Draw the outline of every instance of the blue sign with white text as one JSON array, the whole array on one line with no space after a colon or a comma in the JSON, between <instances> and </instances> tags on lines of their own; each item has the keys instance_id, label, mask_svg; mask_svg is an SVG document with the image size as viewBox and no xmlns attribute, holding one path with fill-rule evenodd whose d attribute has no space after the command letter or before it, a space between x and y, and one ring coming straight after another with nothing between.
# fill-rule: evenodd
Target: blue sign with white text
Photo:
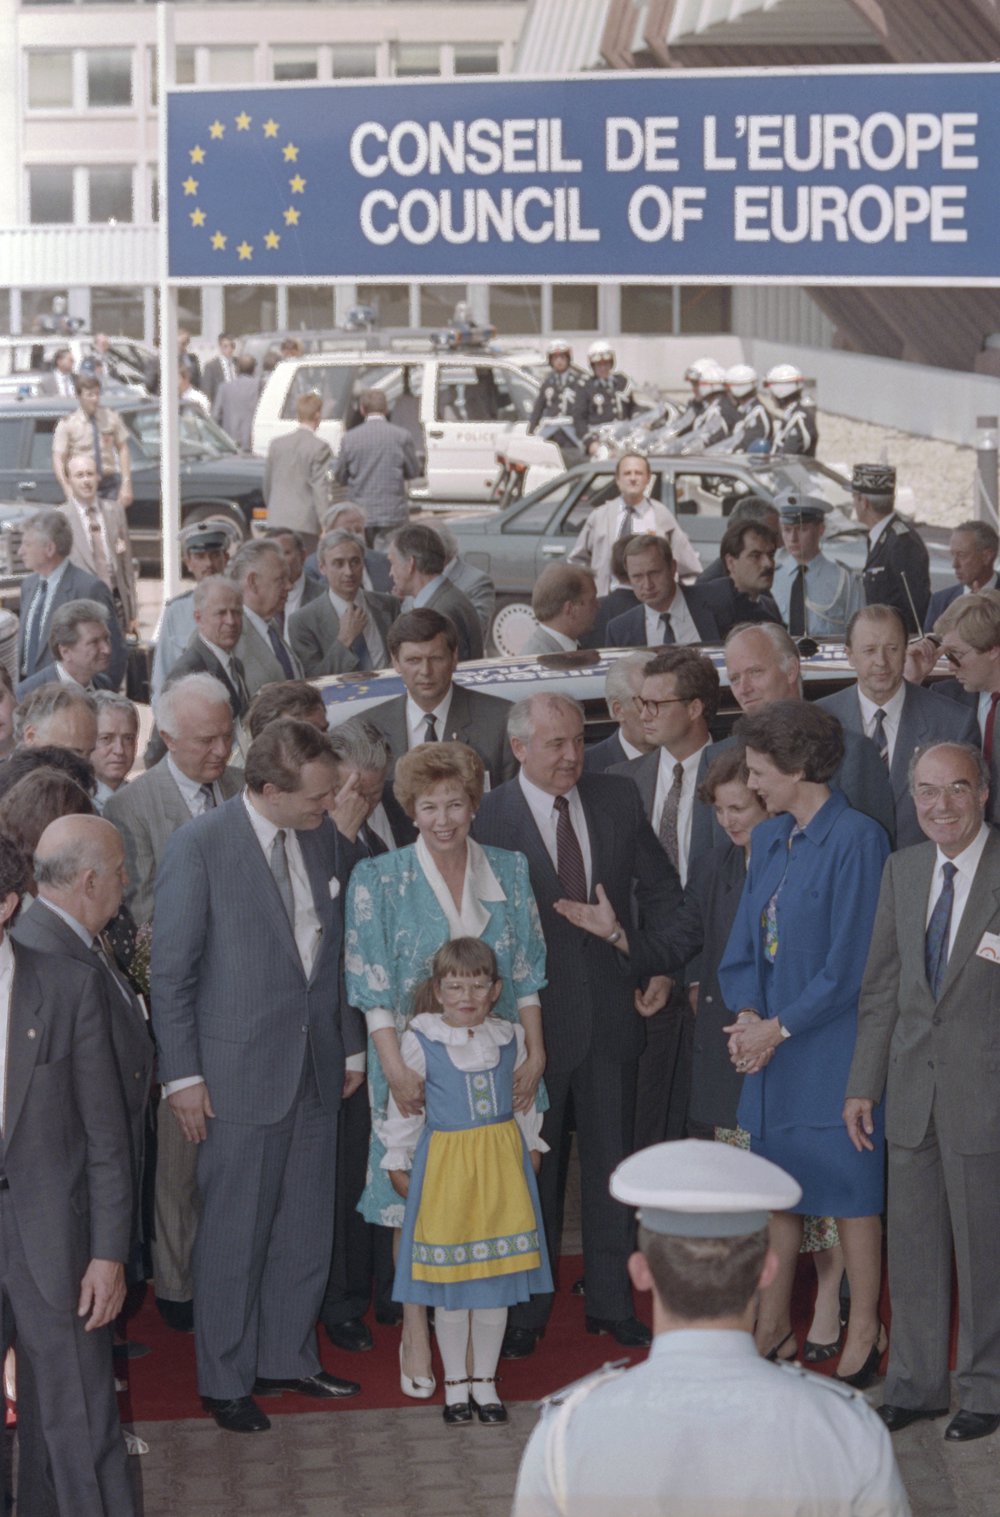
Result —
<instances>
[{"instance_id":1,"label":"blue sign with white text","mask_svg":"<svg viewBox=\"0 0 1000 1517\"><path fill-rule=\"evenodd\" d=\"M1000 70L991 65L962 68L629 73L532 80L499 78L170 91L167 154L169 277L180 280L620 279L641 281L987 283L1000 279Z\"/></svg>"}]
</instances>

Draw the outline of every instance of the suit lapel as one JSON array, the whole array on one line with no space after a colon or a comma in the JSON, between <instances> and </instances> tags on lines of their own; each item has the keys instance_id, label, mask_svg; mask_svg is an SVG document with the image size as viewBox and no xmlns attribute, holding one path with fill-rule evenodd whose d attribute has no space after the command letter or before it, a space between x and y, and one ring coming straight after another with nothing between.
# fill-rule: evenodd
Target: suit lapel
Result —
<instances>
[{"instance_id":1,"label":"suit lapel","mask_svg":"<svg viewBox=\"0 0 1000 1517\"><path fill-rule=\"evenodd\" d=\"M977 869L963 915L949 956L941 991L941 1000L946 995L952 983L973 955L983 933L1000 908L1000 836L991 830Z\"/></svg>"},{"instance_id":2,"label":"suit lapel","mask_svg":"<svg viewBox=\"0 0 1000 1517\"><path fill-rule=\"evenodd\" d=\"M636 761L632 776L639 790L647 820L652 820L659 766L659 749L655 749L650 754L644 755Z\"/></svg>"},{"instance_id":3,"label":"suit lapel","mask_svg":"<svg viewBox=\"0 0 1000 1517\"><path fill-rule=\"evenodd\" d=\"M43 1022L39 1016L43 999L42 990L34 973L26 964L14 943L15 964L11 994L8 1038L4 1124L4 1144L9 1144L19 1118L42 1043Z\"/></svg>"},{"instance_id":4,"label":"suit lapel","mask_svg":"<svg viewBox=\"0 0 1000 1517\"><path fill-rule=\"evenodd\" d=\"M565 893L556 869L518 781L513 778L505 787L508 793L509 811L508 819L512 828L512 836L509 846L523 852L528 859L531 870L540 870L549 882L549 891L553 899L560 899Z\"/></svg>"},{"instance_id":5,"label":"suit lapel","mask_svg":"<svg viewBox=\"0 0 1000 1517\"><path fill-rule=\"evenodd\" d=\"M240 877L242 885L256 898L263 920L273 922L283 948L291 954L301 970L301 960L292 927L267 860L248 817L241 797L236 797L225 805L232 808L235 819L234 845L246 867Z\"/></svg>"},{"instance_id":6,"label":"suit lapel","mask_svg":"<svg viewBox=\"0 0 1000 1517\"><path fill-rule=\"evenodd\" d=\"M904 697L896 739L890 774L896 805L904 798L909 786L909 764L915 748L921 745L925 734L918 714L915 709L916 697L911 687L907 682L904 692Z\"/></svg>"},{"instance_id":7,"label":"suit lapel","mask_svg":"<svg viewBox=\"0 0 1000 1517\"><path fill-rule=\"evenodd\" d=\"M191 813L164 759L150 771L151 783L155 784L160 798L162 813L168 829L167 836L191 819Z\"/></svg>"},{"instance_id":8,"label":"suit lapel","mask_svg":"<svg viewBox=\"0 0 1000 1517\"><path fill-rule=\"evenodd\" d=\"M448 736L475 746L471 740L475 735L474 715L470 712L467 694L461 686L454 684L447 722Z\"/></svg>"}]
</instances>

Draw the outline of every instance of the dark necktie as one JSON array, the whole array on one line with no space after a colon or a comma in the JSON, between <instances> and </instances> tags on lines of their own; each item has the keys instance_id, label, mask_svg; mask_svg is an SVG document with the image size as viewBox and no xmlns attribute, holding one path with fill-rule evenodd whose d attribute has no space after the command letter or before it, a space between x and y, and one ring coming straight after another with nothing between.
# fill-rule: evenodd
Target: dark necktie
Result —
<instances>
[{"instance_id":1,"label":"dark necktie","mask_svg":"<svg viewBox=\"0 0 1000 1517\"><path fill-rule=\"evenodd\" d=\"M284 829L278 829L270 851L269 865L285 910L293 930L295 926L295 910L294 897L288 863Z\"/></svg>"},{"instance_id":2,"label":"dark necktie","mask_svg":"<svg viewBox=\"0 0 1000 1517\"><path fill-rule=\"evenodd\" d=\"M636 508L630 505L624 505L622 518L617 537L620 540L632 536L634 532L634 524Z\"/></svg>"},{"instance_id":3,"label":"dark necktie","mask_svg":"<svg viewBox=\"0 0 1000 1517\"><path fill-rule=\"evenodd\" d=\"M663 632L662 639L662 645L675 645L676 639L670 615L671 614L665 612L660 614L659 618Z\"/></svg>"},{"instance_id":4,"label":"dark necktie","mask_svg":"<svg viewBox=\"0 0 1000 1517\"><path fill-rule=\"evenodd\" d=\"M270 644L275 655L284 672L286 679L293 679L295 676L289 653L273 621L267 624Z\"/></svg>"},{"instance_id":5,"label":"dark necktie","mask_svg":"<svg viewBox=\"0 0 1000 1517\"><path fill-rule=\"evenodd\" d=\"M587 902L586 872L581 846L569 813L569 802L567 796L555 796L554 803L557 813L556 837L557 845L557 872L567 899L582 902Z\"/></svg>"},{"instance_id":6,"label":"dark necktie","mask_svg":"<svg viewBox=\"0 0 1000 1517\"><path fill-rule=\"evenodd\" d=\"M103 476L103 472L100 439L100 433L95 414L91 419L91 427L96 471L99 481Z\"/></svg>"},{"instance_id":7,"label":"dark necktie","mask_svg":"<svg viewBox=\"0 0 1000 1517\"><path fill-rule=\"evenodd\" d=\"M366 671L371 669L372 663L370 652L363 633L354 640L349 649L356 659L359 670Z\"/></svg>"},{"instance_id":8,"label":"dark necktie","mask_svg":"<svg viewBox=\"0 0 1000 1517\"><path fill-rule=\"evenodd\" d=\"M438 742L438 737L436 730L436 718L433 713L429 713L425 719L425 727L424 742Z\"/></svg>"},{"instance_id":9,"label":"dark necktie","mask_svg":"<svg viewBox=\"0 0 1000 1517\"><path fill-rule=\"evenodd\" d=\"M125 977L117 967L109 939L104 932L94 939L92 947L93 951L114 983L117 991L131 1009L135 1009L135 1000L133 992Z\"/></svg>"},{"instance_id":10,"label":"dark necktie","mask_svg":"<svg viewBox=\"0 0 1000 1517\"><path fill-rule=\"evenodd\" d=\"M992 763L997 706L1000 701L1000 692L995 692L991 694L989 709L986 716L983 745L983 756L989 767Z\"/></svg>"},{"instance_id":11,"label":"dark necktie","mask_svg":"<svg viewBox=\"0 0 1000 1517\"><path fill-rule=\"evenodd\" d=\"M885 728L886 711L880 707L875 712L874 721L873 740L884 763L888 765L890 760L888 739Z\"/></svg>"},{"instance_id":12,"label":"dark necktie","mask_svg":"<svg viewBox=\"0 0 1000 1517\"><path fill-rule=\"evenodd\" d=\"M369 857L378 857L389 851L387 845L381 837L366 821L361 827L358 837L358 842Z\"/></svg>"},{"instance_id":13,"label":"dark necktie","mask_svg":"<svg viewBox=\"0 0 1000 1517\"><path fill-rule=\"evenodd\" d=\"M26 676L34 672L38 651L41 630L44 619L48 585L46 579L40 578L38 587L28 612L27 635L22 656L22 675Z\"/></svg>"},{"instance_id":14,"label":"dark necktie","mask_svg":"<svg viewBox=\"0 0 1000 1517\"><path fill-rule=\"evenodd\" d=\"M684 767L681 762L676 762L673 767L673 781L665 799L659 826L659 840L675 869L680 869L678 827L679 811L683 787Z\"/></svg>"},{"instance_id":15,"label":"dark necktie","mask_svg":"<svg viewBox=\"0 0 1000 1517\"><path fill-rule=\"evenodd\" d=\"M791 637L802 637L806 635L805 585L806 565L800 564L797 569L795 577L792 584L790 596L788 630Z\"/></svg>"},{"instance_id":16,"label":"dark necktie","mask_svg":"<svg viewBox=\"0 0 1000 1517\"><path fill-rule=\"evenodd\" d=\"M241 660L231 654L229 664L229 680L236 693L239 705L238 716L243 717L250 703L250 699L245 677L245 671Z\"/></svg>"},{"instance_id":17,"label":"dark necktie","mask_svg":"<svg viewBox=\"0 0 1000 1517\"><path fill-rule=\"evenodd\" d=\"M203 800L202 814L207 811L215 808L216 803L214 790L212 784L202 784L199 788L199 794Z\"/></svg>"},{"instance_id":18,"label":"dark necktie","mask_svg":"<svg viewBox=\"0 0 1000 1517\"><path fill-rule=\"evenodd\" d=\"M82 503L87 520L96 575L110 588L114 588L113 573L105 546L101 517L98 506L92 501L88 503Z\"/></svg>"},{"instance_id":19,"label":"dark necktie","mask_svg":"<svg viewBox=\"0 0 1000 1517\"><path fill-rule=\"evenodd\" d=\"M931 914L925 937L925 968L928 985L935 1000L939 999L948 961L948 945L954 899L954 879L957 869L953 863L947 862L941 866L944 882L939 896Z\"/></svg>"}]
</instances>

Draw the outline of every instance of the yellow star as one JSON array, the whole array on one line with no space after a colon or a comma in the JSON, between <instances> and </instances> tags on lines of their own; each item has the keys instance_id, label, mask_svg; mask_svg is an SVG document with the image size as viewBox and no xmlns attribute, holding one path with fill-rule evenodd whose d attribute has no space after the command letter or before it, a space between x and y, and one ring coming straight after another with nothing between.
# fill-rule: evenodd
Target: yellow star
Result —
<instances>
[{"instance_id":1,"label":"yellow star","mask_svg":"<svg viewBox=\"0 0 1000 1517\"><path fill-rule=\"evenodd\" d=\"M277 249L280 243L280 235L272 230L265 234L264 240L266 248L272 250Z\"/></svg>"},{"instance_id":2,"label":"yellow star","mask_svg":"<svg viewBox=\"0 0 1000 1517\"><path fill-rule=\"evenodd\" d=\"M290 142L283 149L283 154L285 162L293 161L297 161L299 148Z\"/></svg>"},{"instance_id":3,"label":"yellow star","mask_svg":"<svg viewBox=\"0 0 1000 1517\"><path fill-rule=\"evenodd\" d=\"M200 227L204 225L206 217L204 212L197 207L189 216L193 227Z\"/></svg>"},{"instance_id":4,"label":"yellow star","mask_svg":"<svg viewBox=\"0 0 1000 1517\"><path fill-rule=\"evenodd\" d=\"M224 124L217 119L210 125L209 129L211 138L218 140L223 138L225 129Z\"/></svg>"},{"instance_id":5,"label":"yellow star","mask_svg":"<svg viewBox=\"0 0 1000 1517\"><path fill-rule=\"evenodd\" d=\"M237 246L237 250L240 261L249 261L252 257L252 246L245 241Z\"/></svg>"},{"instance_id":6,"label":"yellow star","mask_svg":"<svg viewBox=\"0 0 1000 1517\"><path fill-rule=\"evenodd\" d=\"M238 130L245 131L249 129L251 122L251 117L244 110L234 119Z\"/></svg>"},{"instance_id":7,"label":"yellow star","mask_svg":"<svg viewBox=\"0 0 1000 1517\"><path fill-rule=\"evenodd\" d=\"M291 193L303 193L306 185L306 181L302 176L298 174L289 180Z\"/></svg>"},{"instance_id":8,"label":"yellow star","mask_svg":"<svg viewBox=\"0 0 1000 1517\"><path fill-rule=\"evenodd\" d=\"M284 218L286 225L297 225L300 217L300 212L294 208L290 207L284 211Z\"/></svg>"},{"instance_id":9,"label":"yellow star","mask_svg":"<svg viewBox=\"0 0 1000 1517\"><path fill-rule=\"evenodd\" d=\"M190 176L183 182L183 189L186 196L191 196L197 194L198 185L198 181Z\"/></svg>"},{"instance_id":10,"label":"yellow star","mask_svg":"<svg viewBox=\"0 0 1000 1517\"><path fill-rule=\"evenodd\" d=\"M264 135L268 138L275 138L279 129L279 124L271 118L263 124Z\"/></svg>"},{"instance_id":11,"label":"yellow star","mask_svg":"<svg viewBox=\"0 0 1000 1517\"><path fill-rule=\"evenodd\" d=\"M227 236L218 231L211 237L211 243L213 250L224 250L227 242Z\"/></svg>"},{"instance_id":12,"label":"yellow star","mask_svg":"<svg viewBox=\"0 0 1000 1517\"><path fill-rule=\"evenodd\" d=\"M197 164L203 163L205 159L205 150L199 146L196 146L190 150L189 155L192 163Z\"/></svg>"}]
</instances>

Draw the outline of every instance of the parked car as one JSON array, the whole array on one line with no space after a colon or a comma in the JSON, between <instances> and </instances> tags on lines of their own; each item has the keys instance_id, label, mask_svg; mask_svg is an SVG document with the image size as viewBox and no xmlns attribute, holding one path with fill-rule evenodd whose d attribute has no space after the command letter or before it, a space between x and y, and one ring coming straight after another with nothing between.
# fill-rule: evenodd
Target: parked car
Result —
<instances>
[{"instance_id":1,"label":"parked car","mask_svg":"<svg viewBox=\"0 0 1000 1517\"><path fill-rule=\"evenodd\" d=\"M224 432L194 403L181 407L180 448L181 513L184 523L210 516L226 517L247 537L254 512L263 510L263 463L239 453ZM64 497L52 466L53 434L60 419L73 410L73 401L57 398L0 400L0 501L15 502L19 500L35 506L61 504ZM128 430L133 476L134 502L129 511L129 527L135 553L142 566L159 566L161 538L160 419L158 402L128 391L106 393L103 401L121 414Z\"/></svg>"},{"instance_id":2,"label":"parked car","mask_svg":"<svg viewBox=\"0 0 1000 1517\"><path fill-rule=\"evenodd\" d=\"M0 337L0 378L51 369L55 353L63 348L69 348L73 355L73 369L78 369L82 359L95 351L92 334L78 332L69 335L49 334L28 334ZM156 350L130 337L111 336L105 358L105 362L111 379L120 385L144 388L145 375L150 362L156 360Z\"/></svg>"},{"instance_id":3,"label":"parked car","mask_svg":"<svg viewBox=\"0 0 1000 1517\"><path fill-rule=\"evenodd\" d=\"M365 388L380 388L388 397L390 419L413 433L425 478L410 485L410 497L422 509L489 500L496 474L496 458L505 437L524 433L538 389L537 381L511 361L486 350L460 354L383 350L375 352L356 348L353 352L315 353L277 364L263 389L254 421L253 452L264 456L272 439L296 428L296 405L301 394L316 391L323 397L323 412L318 432L337 453L343 432L359 422L358 397Z\"/></svg>"},{"instance_id":4,"label":"parked car","mask_svg":"<svg viewBox=\"0 0 1000 1517\"><path fill-rule=\"evenodd\" d=\"M535 622L530 609L531 589L546 564L567 557L591 510L617 495L613 460L589 460L572 468L495 514L452 518L447 522L465 559L491 576L498 592L492 639L501 652L515 654L523 646ZM753 495L770 500L786 487L825 500L830 506L823 551L853 570L863 567L867 546L865 530L852 518L850 481L817 460L806 458L759 459L748 455L705 456L650 458L653 496L672 510L706 566L718 556L718 546L732 511L742 497ZM932 587L937 590L953 583L945 529L920 528L931 553Z\"/></svg>"}]
</instances>

